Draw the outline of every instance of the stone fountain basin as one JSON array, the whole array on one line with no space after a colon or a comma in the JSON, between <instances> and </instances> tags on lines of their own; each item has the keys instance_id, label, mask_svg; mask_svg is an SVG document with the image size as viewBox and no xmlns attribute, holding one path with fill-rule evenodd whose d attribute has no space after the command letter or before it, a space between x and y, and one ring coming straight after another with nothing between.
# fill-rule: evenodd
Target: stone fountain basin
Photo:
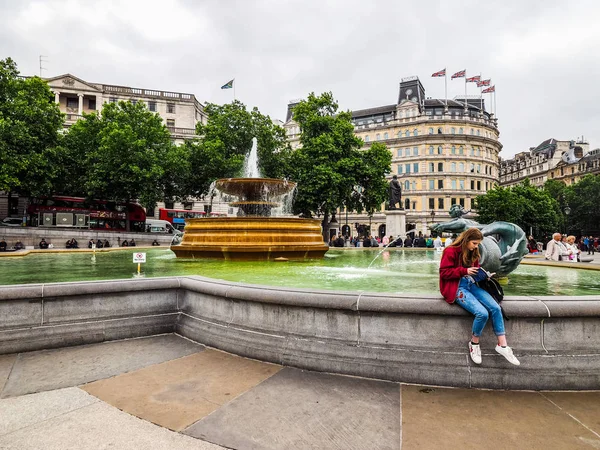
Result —
<instances>
[{"instance_id":1,"label":"stone fountain basin","mask_svg":"<svg viewBox=\"0 0 600 450\"><path fill-rule=\"evenodd\" d=\"M506 322L507 334L522 365L515 368L493 351L494 337L487 326L482 338L483 364L475 367L466 352L472 317L462 309L445 303L440 295L382 294L261 286L196 277L168 277L149 279L5 286L0 288L0 354L13 353L169 333L175 333L200 343L246 357L305 369L412 383L474 388L574 390L600 389L600 296L566 297L507 297L502 304L511 321Z\"/></svg>"},{"instance_id":2,"label":"stone fountain basin","mask_svg":"<svg viewBox=\"0 0 600 450\"><path fill-rule=\"evenodd\" d=\"M220 191L226 194L239 197L243 200L248 199L253 199L257 200L279 196L283 195L295 189L296 183L279 179L265 178L227 178L225 179L220 179L215 182L215 187Z\"/></svg>"}]
</instances>

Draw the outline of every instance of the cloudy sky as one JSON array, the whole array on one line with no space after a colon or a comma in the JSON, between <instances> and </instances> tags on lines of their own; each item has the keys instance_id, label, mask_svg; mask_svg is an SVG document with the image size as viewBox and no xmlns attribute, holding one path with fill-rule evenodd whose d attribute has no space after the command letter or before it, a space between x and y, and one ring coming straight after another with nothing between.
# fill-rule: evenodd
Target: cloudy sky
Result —
<instances>
[{"instance_id":1,"label":"cloudy sky","mask_svg":"<svg viewBox=\"0 0 600 450\"><path fill-rule=\"evenodd\" d=\"M233 90L220 90L220 86L235 77L237 98L249 106L255 106L273 118L284 119L288 100L305 97L309 92L332 91L342 108L353 110L396 103L400 78L416 75L422 80L427 96L444 98L444 79L430 77L432 73L446 67L449 75L466 67L468 75L482 74L496 85L497 113L505 159L550 137L567 141L584 136L592 148L600 147L600 57L600 4L595 1L465 1L291 0L19 0L0 0L0 58L13 57L24 75L39 74L39 55L47 55L45 77L68 73L92 82L193 93L202 102L231 102ZM448 80L448 98L464 93L463 80Z\"/></svg>"}]
</instances>

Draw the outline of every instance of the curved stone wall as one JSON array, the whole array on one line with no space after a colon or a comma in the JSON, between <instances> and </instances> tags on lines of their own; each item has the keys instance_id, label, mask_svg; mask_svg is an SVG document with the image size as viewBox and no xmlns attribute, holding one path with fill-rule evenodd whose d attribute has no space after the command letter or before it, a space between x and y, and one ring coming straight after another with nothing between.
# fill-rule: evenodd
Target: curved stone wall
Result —
<instances>
[{"instance_id":1,"label":"curved stone wall","mask_svg":"<svg viewBox=\"0 0 600 450\"><path fill-rule=\"evenodd\" d=\"M439 296L421 296L322 291L254 286L197 277L173 278L0 287L0 354L161 333L175 332L201 343L243 356L307 369L406 382L448 386L505 389L600 389L600 296L572 297L507 297L502 304L510 320L506 322L508 341L523 364L515 368L494 352L495 338L487 328L482 339L483 365L474 366L466 350L472 319L463 309L445 303Z\"/></svg>"}]
</instances>

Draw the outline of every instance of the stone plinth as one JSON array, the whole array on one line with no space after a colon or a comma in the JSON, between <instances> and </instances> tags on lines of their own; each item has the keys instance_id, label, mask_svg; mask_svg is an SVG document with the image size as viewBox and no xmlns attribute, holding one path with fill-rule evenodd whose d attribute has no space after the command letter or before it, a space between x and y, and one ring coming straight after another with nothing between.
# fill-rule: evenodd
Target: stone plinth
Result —
<instances>
[{"instance_id":1,"label":"stone plinth","mask_svg":"<svg viewBox=\"0 0 600 450\"><path fill-rule=\"evenodd\" d=\"M385 210L386 220L386 235L396 237L400 235L404 238L406 234L406 210Z\"/></svg>"}]
</instances>

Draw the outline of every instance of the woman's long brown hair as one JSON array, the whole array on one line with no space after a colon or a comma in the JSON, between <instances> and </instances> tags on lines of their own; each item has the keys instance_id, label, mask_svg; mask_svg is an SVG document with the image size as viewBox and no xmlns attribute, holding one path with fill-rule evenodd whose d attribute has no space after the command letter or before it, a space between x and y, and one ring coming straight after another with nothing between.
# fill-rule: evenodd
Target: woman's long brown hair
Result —
<instances>
[{"instance_id":1,"label":"woman's long brown hair","mask_svg":"<svg viewBox=\"0 0 600 450\"><path fill-rule=\"evenodd\" d=\"M468 250L467 246L468 242L476 240L483 241L483 236L480 230L476 228L469 228L458 236L458 237L449 247L461 247L461 262L464 267L471 267L474 261L479 259L480 257L479 249L477 248L472 251Z\"/></svg>"}]
</instances>

